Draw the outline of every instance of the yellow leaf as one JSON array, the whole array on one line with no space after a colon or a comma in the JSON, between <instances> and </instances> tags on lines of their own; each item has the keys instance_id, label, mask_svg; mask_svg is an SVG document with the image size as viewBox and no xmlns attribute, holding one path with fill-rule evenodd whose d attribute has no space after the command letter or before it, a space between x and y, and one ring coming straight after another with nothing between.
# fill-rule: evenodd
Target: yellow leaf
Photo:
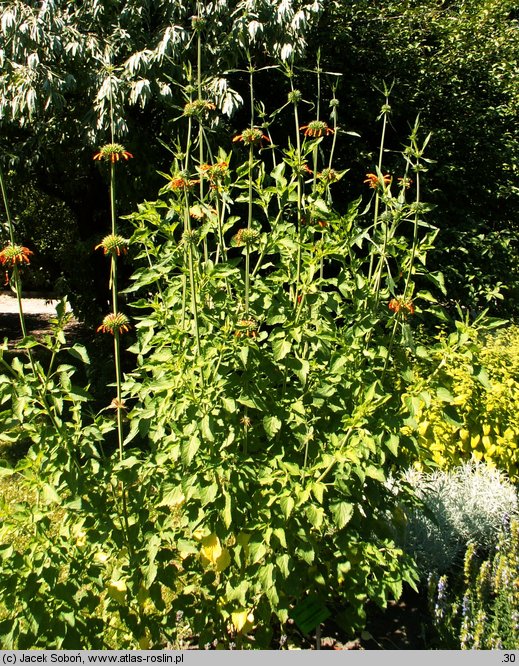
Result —
<instances>
[{"instance_id":1,"label":"yellow leaf","mask_svg":"<svg viewBox=\"0 0 519 666\"><path fill-rule=\"evenodd\" d=\"M248 610L241 610L231 614L232 623L237 633L245 634L251 631L253 627L254 620L254 616L252 612Z\"/></svg>"},{"instance_id":2,"label":"yellow leaf","mask_svg":"<svg viewBox=\"0 0 519 666\"><path fill-rule=\"evenodd\" d=\"M226 548L222 548L219 538L214 533L202 539L201 556L203 566L214 566L219 573L229 566L231 560L229 552Z\"/></svg>"},{"instance_id":3,"label":"yellow leaf","mask_svg":"<svg viewBox=\"0 0 519 666\"><path fill-rule=\"evenodd\" d=\"M126 596L126 592L127 588L125 582L120 580L111 580L107 586L107 591L110 596L115 600L122 604L125 602Z\"/></svg>"}]
</instances>

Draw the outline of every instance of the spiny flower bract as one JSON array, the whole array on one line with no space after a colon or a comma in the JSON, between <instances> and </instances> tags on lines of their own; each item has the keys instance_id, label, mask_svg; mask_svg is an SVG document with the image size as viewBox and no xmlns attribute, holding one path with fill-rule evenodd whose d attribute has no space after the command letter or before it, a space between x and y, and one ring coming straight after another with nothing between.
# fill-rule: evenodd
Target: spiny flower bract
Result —
<instances>
[{"instance_id":1,"label":"spiny flower bract","mask_svg":"<svg viewBox=\"0 0 519 666\"><path fill-rule=\"evenodd\" d=\"M103 161L108 161L112 163L118 162L122 159L126 161L134 156L129 152L121 144L113 143L103 145L93 157L94 160Z\"/></svg>"}]
</instances>

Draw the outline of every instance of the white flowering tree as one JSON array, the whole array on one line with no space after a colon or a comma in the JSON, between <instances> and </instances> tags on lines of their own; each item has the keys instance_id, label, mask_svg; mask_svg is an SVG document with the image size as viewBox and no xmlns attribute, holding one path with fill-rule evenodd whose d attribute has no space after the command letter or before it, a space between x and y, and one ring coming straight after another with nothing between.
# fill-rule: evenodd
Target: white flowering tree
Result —
<instances>
[{"instance_id":1,"label":"white flowering tree","mask_svg":"<svg viewBox=\"0 0 519 666\"><path fill-rule=\"evenodd\" d=\"M94 145L108 124L110 95L113 103L116 134L121 138L128 133L128 107L160 107L175 97L175 78L192 53L195 58L192 21L199 18L203 26L204 66L215 101L223 113L231 114L240 102L239 96L231 89L225 75L227 69L238 64L244 53L258 51L285 60L301 52L305 45L305 33L319 13L323 0L215 0L203 3L183 0L159 0L155 1L123 0L108 3L98 0L75 2L65 0L21 1L3 2L0 12L0 118L4 126L15 125L23 129L22 136L38 134L38 142L49 146L74 139L84 145Z\"/></svg>"}]
</instances>

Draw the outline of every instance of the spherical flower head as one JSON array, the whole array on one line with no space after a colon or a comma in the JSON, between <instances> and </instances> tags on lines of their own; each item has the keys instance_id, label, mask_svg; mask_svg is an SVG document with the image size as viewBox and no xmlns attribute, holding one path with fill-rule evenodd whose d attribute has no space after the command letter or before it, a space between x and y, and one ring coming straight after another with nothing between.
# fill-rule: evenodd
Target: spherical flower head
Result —
<instances>
[{"instance_id":1,"label":"spherical flower head","mask_svg":"<svg viewBox=\"0 0 519 666\"><path fill-rule=\"evenodd\" d=\"M172 176L169 184L169 188L175 191L184 191L192 189L196 184L200 182L199 180L190 178L188 173L183 171L176 175Z\"/></svg>"},{"instance_id":2,"label":"spherical flower head","mask_svg":"<svg viewBox=\"0 0 519 666\"><path fill-rule=\"evenodd\" d=\"M238 230L238 231L232 239L231 242L233 246L238 247L244 245L249 247L255 243L259 238L260 233L256 230L243 228Z\"/></svg>"},{"instance_id":3,"label":"spherical flower head","mask_svg":"<svg viewBox=\"0 0 519 666\"><path fill-rule=\"evenodd\" d=\"M288 97L287 98L289 103L296 104L297 104L302 100L303 96L301 91L297 89L295 89L288 93Z\"/></svg>"},{"instance_id":4,"label":"spherical flower head","mask_svg":"<svg viewBox=\"0 0 519 666\"><path fill-rule=\"evenodd\" d=\"M224 179L224 178L228 172L229 163L225 161L221 161L214 164L203 164L198 168L204 175L208 177L211 182L218 182Z\"/></svg>"},{"instance_id":5,"label":"spherical flower head","mask_svg":"<svg viewBox=\"0 0 519 666\"><path fill-rule=\"evenodd\" d=\"M408 299L404 299L404 297L397 297L390 300L388 306L390 310L397 314L401 312L405 316L409 314L413 315L415 312L415 308L412 300Z\"/></svg>"},{"instance_id":6,"label":"spherical flower head","mask_svg":"<svg viewBox=\"0 0 519 666\"><path fill-rule=\"evenodd\" d=\"M199 230L193 230L187 229L189 230L184 231L182 237L182 243L185 245L197 245L200 235Z\"/></svg>"},{"instance_id":7,"label":"spherical flower head","mask_svg":"<svg viewBox=\"0 0 519 666\"><path fill-rule=\"evenodd\" d=\"M106 236L102 239L101 243L94 248L97 249L102 248L105 255L111 254L119 256L122 254L126 254L128 250L128 240L119 235L115 234L111 234Z\"/></svg>"},{"instance_id":8,"label":"spherical flower head","mask_svg":"<svg viewBox=\"0 0 519 666\"><path fill-rule=\"evenodd\" d=\"M102 324L97 328L97 332L109 333L113 335L117 334L120 335L129 330L130 326L128 317L122 313L110 313L104 317Z\"/></svg>"},{"instance_id":9,"label":"spherical flower head","mask_svg":"<svg viewBox=\"0 0 519 666\"><path fill-rule=\"evenodd\" d=\"M214 111L216 108L215 104L206 100L202 99L199 99L186 103L184 107L184 116L191 117L204 118L209 111Z\"/></svg>"},{"instance_id":10,"label":"spherical flower head","mask_svg":"<svg viewBox=\"0 0 519 666\"><path fill-rule=\"evenodd\" d=\"M251 338L257 338L257 333L258 325L255 320L250 318L245 318L247 319L242 319L237 322L237 329L235 332L235 337L241 337L243 336Z\"/></svg>"},{"instance_id":11,"label":"spherical flower head","mask_svg":"<svg viewBox=\"0 0 519 666\"><path fill-rule=\"evenodd\" d=\"M405 189L409 189L414 181L411 178L407 177L400 177L399 176L398 181L401 187Z\"/></svg>"},{"instance_id":12,"label":"spherical flower head","mask_svg":"<svg viewBox=\"0 0 519 666\"><path fill-rule=\"evenodd\" d=\"M0 263L12 269L16 265L26 264L30 263L29 257L34 253L26 247L16 244L8 244L0 253Z\"/></svg>"},{"instance_id":13,"label":"spherical flower head","mask_svg":"<svg viewBox=\"0 0 519 666\"><path fill-rule=\"evenodd\" d=\"M334 169L330 168L326 168L321 172L317 174L317 175L320 180L324 182L330 183L334 182L338 180L338 174Z\"/></svg>"},{"instance_id":14,"label":"spherical flower head","mask_svg":"<svg viewBox=\"0 0 519 666\"><path fill-rule=\"evenodd\" d=\"M334 133L333 129L329 128L326 122L318 120L314 120L309 123L305 126L301 126L299 130L304 131L304 135L309 137L318 138L323 136L327 136Z\"/></svg>"},{"instance_id":15,"label":"spherical flower head","mask_svg":"<svg viewBox=\"0 0 519 666\"><path fill-rule=\"evenodd\" d=\"M246 128L242 133L238 135L233 138L233 142L241 141L245 144L250 145L257 145L262 143L260 142L264 140L270 143L270 140L267 136L263 134L262 130L258 128Z\"/></svg>"},{"instance_id":16,"label":"spherical flower head","mask_svg":"<svg viewBox=\"0 0 519 666\"><path fill-rule=\"evenodd\" d=\"M93 159L100 161L108 161L112 163L116 163L122 159L126 161L134 156L129 152L121 144L113 143L106 144L100 148L98 152L94 155Z\"/></svg>"},{"instance_id":17,"label":"spherical flower head","mask_svg":"<svg viewBox=\"0 0 519 666\"><path fill-rule=\"evenodd\" d=\"M371 173L366 174L366 179L364 183L368 184L370 188L375 189L382 187L382 188L388 186L391 182L392 179L390 175L387 174L380 177L377 174Z\"/></svg>"},{"instance_id":18,"label":"spherical flower head","mask_svg":"<svg viewBox=\"0 0 519 666\"><path fill-rule=\"evenodd\" d=\"M191 19L191 24L193 29L197 32L201 32L204 28L206 24L206 19L202 17L198 16L192 16Z\"/></svg>"}]
</instances>

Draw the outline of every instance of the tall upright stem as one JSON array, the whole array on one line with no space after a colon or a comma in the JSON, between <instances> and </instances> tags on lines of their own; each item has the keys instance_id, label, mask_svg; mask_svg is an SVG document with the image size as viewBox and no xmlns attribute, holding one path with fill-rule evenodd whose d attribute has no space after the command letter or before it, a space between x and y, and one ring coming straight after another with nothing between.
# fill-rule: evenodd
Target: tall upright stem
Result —
<instances>
[{"instance_id":1,"label":"tall upright stem","mask_svg":"<svg viewBox=\"0 0 519 666\"><path fill-rule=\"evenodd\" d=\"M385 100L385 104L383 108L383 121L380 146L379 150L378 169L377 175L383 174L382 173L383 153L384 151L387 122L389 97L386 95ZM378 185L375 194L375 205L373 229L373 235L375 235L378 226L379 208L380 200L379 187ZM373 272L374 258L374 251L371 252L368 277L368 281L371 281Z\"/></svg>"},{"instance_id":2,"label":"tall upright stem","mask_svg":"<svg viewBox=\"0 0 519 666\"><path fill-rule=\"evenodd\" d=\"M18 267L15 262L13 269L13 280L18 304L19 320L23 338L27 338L27 331L23 309L21 292L22 292L21 280ZM15 245L14 227L11 215L7 193L4 179L3 170L0 164L0 184L3 202L7 220L7 226L11 245ZM34 370L32 354L30 349L27 350L32 365Z\"/></svg>"}]
</instances>

